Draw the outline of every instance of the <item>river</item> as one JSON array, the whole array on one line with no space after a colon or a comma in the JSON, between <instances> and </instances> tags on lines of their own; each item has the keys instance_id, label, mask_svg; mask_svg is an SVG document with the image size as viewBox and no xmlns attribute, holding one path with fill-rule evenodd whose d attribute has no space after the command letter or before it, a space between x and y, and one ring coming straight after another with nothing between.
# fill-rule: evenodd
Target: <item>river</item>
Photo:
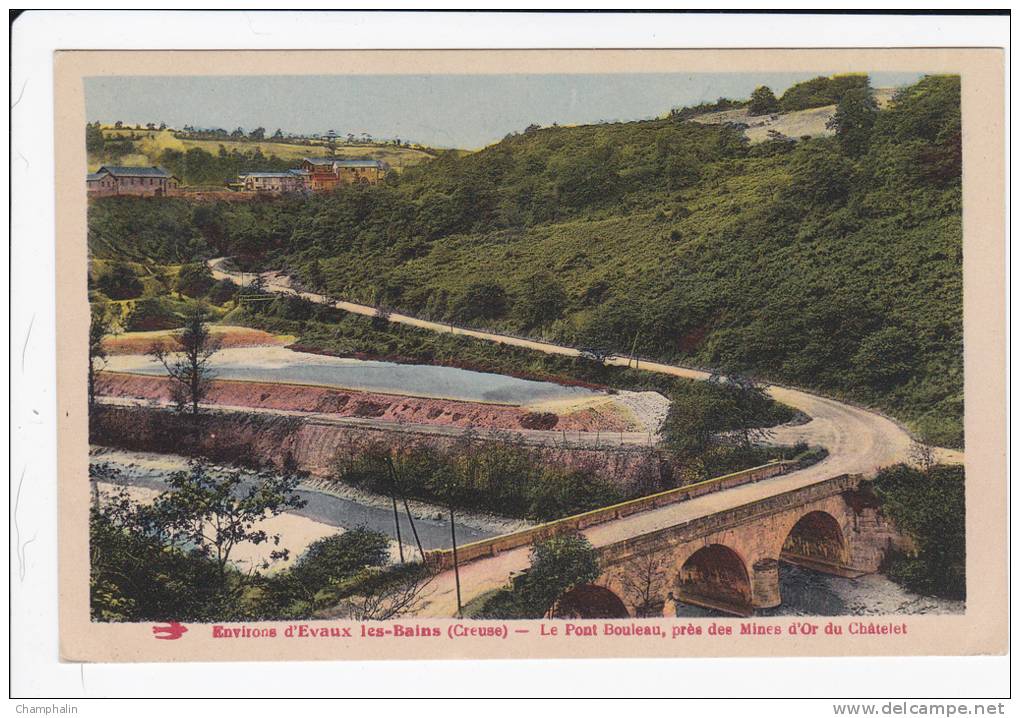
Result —
<instances>
[{"instance_id":1,"label":"river","mask_svg":"<svg viewBox=\"0 0 1020 718\"><path fill-rule=\"evenodd\" d=\"M394 539L397 535L392 508L385 497L374 497L373 501L348 498L304 487L298 490L298 495L307 502L306 506L289 513L307 520L298 524L291 522L287 528L296 536L283 538L293 554L299 554L311 540L342 530L363 526L381 532ZM106 463L119 471L117 485L138 490L138 499L147 498L168 488L166 480L171 473L188 469L187 458L179 456L101 449L93 452L90 461L94 464ZM415 527L424 549L449 548L452 544L448 514L436 508L422 511L423 504L416 502L412 510ZM461 523L455 515L458 545L488 538L502 532L489 530ZM401 541L409 551L414 545L413 533L402 504L398 504ZM213 467L214 472L228 470L220 467Z\"/></svg>"},{"instance_id":2,"label":"river","mask_svg":"<svg viewBox=\"0 0 1020 718\"><path fill-rule=\"evenodd\" d=\"M964 612L965 602L926 597L905 590L883 575L876 574L853 579L842 578L783 563L780 569L780 589L782 604L775 608L757 611L755 615L763 617L922 614L958 614ZM369 498L354 493L350 498L307 488L298 489L298 494L307 501L306 506L290 513L290 521L273 519L277 524L266 529L283 534L283 546L288 547L295 558L314 540L347 529L362 526L385 533L393 542L392 556L398 557L393 511L386 498L373 495ZM171 472L187 469L188 459L179 456L94 448L91 463L107 463L119 471L118 485L137 491L136 498L143 500L167 489L166 479ZM449 548L452 544L447 513L417 502L411 507L417 531L424 549ZM474 526L463 523L463 517L455 517L458 546L511 531L513 526L492 525L488 530L480 527L480 521L468 519ZM399 505L400 535L407 556L416 555L411 527L402 505ZM678 603L677 617L724 617L728 614ZM214 467L214 472L228 469Z\"/></svg>"},{"instance_id":3,"label":"river","mask_svg":"<svg viewBox=\"0 0 1020 718\"><path fill-rule=\"evenodd\" d=\"M882 574L875 574L853 579L839 577L783 563L780 566L780 592L783 604L774 608L755 611L755 616L766 617L795 616L841 616L939 614L963 614L966 602L924 596L907 591ZM677 617L727 617L728 614L678 603Z\"/></svg>"}]
</instances>

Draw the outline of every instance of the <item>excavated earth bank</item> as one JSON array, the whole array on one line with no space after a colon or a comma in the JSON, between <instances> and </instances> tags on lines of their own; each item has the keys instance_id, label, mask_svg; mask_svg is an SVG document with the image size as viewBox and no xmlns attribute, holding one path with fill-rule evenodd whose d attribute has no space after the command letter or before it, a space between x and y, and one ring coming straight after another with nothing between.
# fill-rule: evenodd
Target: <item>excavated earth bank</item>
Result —
<instances>
[{"instance_id":1,"label":"excavated earth bank","mask_svg":"<svg viewBox=\"0 0 1020 718\"><path fill-rule=\"evenodd\" d=\"M204 401L219 405L333 414L345 417L373 418L392 422L492 429L534 429L607 432L645 430L629 408L610 397L596 401L579 402L574 406L566 406L558 411L535 411L524 407L406 396L308 385L249 381L213 380ZM167 401L171 399L170 384L167 378L115 372L101 372L96 389L100 395L144 400Z\"/></svg>"}]
</instances>

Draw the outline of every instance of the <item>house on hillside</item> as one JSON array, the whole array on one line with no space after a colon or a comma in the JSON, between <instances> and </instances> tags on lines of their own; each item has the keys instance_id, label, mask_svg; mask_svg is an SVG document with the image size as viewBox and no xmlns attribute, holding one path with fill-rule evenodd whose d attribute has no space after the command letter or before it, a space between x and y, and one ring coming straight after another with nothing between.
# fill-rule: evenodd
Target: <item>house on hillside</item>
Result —
<instances>
[{"instance_id":1,"label":"house on hillside","mask_svg":"<svg viewBox=\"0 0 1020 718\"><path fill-rule=\"evenodd\" d=\"M249 192L286 193L303 191L310 188L310 173L302 169L293 169L285 172L253 172L240 175L239 180L243 190Z\"/></svg>"},{"instance_id":2,"label":"house on hillside","mask_svg":"<svg viewBox=\"0 0 1020 718\"><path fill-rule=\"evenodd\" d=\"M383 161L372 159L346 159L325 157L327 158L305 158L302 163L302 169L308 173L310 189L314 191L330 191L340 185L357 184L376 184L382 180L387 168Z\"/></svg>"},{"instance_id":3,"label":"house on hillside","mask_svg":"<svg viewBox=\"0 0 1020 718\"><path fill-rule=\"evenodd\" d=\"M86 176L86 187L88 196L132 195L141 196L166 196L175 192L179 184L179 180L161 167L125 167L104 165L95 172Z\"/></svg>"}]
</instances>

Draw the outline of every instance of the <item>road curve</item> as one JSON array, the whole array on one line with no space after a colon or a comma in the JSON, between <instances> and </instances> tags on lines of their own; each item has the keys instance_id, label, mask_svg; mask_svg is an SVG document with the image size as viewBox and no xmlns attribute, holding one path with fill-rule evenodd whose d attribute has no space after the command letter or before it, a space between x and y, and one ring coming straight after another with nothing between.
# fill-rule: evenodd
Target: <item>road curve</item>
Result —
<instances>
[{"instance_id":1,"label":"road curve","mask_svg":"<svg viewBox=\"0 0 1020 718\"><path fill-rule=\"evenodd\" d=\"M870 478L882 467L911 460L912 438L904 428L881 414L789 387L769 386L767 391L776 400L802 412L811 418L805 424L780 426L773 430L770 442L787 445L802 441L829 451L826 459L805 469L757 483L742 486L591 527L583 532L595 547L607 546L627 538L688 521L815 483L842 474L860 474ZM463 603L505 584L510 573L528 567L529 548L521 548L467 564L459 569ZM568 356L579 356L578 349L543 342L457 327L397 313L389 313L389 321L438 332L458 334L488 341ZM451 616L457 612L453 571L445 571L435 579L421 616ZM703 381L712 375L708 372L662 363L641 360L639 369ZM269 291L293 294L322 304L324 297L314 293L295 290L287 277L276 273L263 274L265 288ZM374 317L378 311L373 307L338 300L333 305L340 310ZM242 283L239 274L221 269L222 259L213 259L208 263L215 277ZM936 448L937 459L947 463L963 463L963 452ZM627 366L628 359L616 357L609 360L609 364Z\"/></svg>"},{"instance_id":2,"label":"road curve","mask_svg":"<svg viewBox=\"0 0 1020 718\"><path fill-rule=\"evenodd\" d=\"M778 445L791 445L801 441L826 448L830 456L822 463L830 475L845 473L872 475L881 467L908 460L913 439L904 428L881 414L797 389L772 385L766 389L774 399L802 412L810 418L809 422L795 426L781 426L773 430L770 441ZM388 321L442 333L451 333L547 353L575 357L582 353L577 349L541 341L458 327L393 312L387 315ZM641 359L639 369L695 380L706 380L712 376L711 372ZM295 290L286 276L273 272L262 274L266 291L291 294L319 303L324 303L324 296L315 293ZM214 277L248 285L254 275L242 275L220 268L225 258L208 260ZM338 300L331 305L341 310L366 316L377 316L377 308ZM949 463L963 463L963 453L955 450L936 449L939 460ZM622 357L611 357L606 364L632 367L632 361Z\"/></svg>"}]
</instances>

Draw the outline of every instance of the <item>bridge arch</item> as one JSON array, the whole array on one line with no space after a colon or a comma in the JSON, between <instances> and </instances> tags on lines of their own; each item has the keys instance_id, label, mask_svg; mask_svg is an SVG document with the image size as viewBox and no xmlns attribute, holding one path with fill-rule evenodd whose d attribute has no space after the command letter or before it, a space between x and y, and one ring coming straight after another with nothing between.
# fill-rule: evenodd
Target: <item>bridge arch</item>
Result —
<instances>
[{"instance_id":1,"label":"bridge arch","mask_svg":"<svg viewBox=\"0 0 1020 718\"><path fill-rule=\"evenodd\" d=\"M733 549L722 544L714 543L702 547L692 553L681 565L673 595L678 601L732 613L747 614L751 612L753 591L750 572L743 558Z\"/></svg>"},{"instance_id":2,"label":"bridge arch","mask_svg":"<svg viewBox=\"0 0 1020 718\"><path fill-rule=\"evenodd\" d=\"M628 618L630 614L621 598L611 590L602 586L586 584L573 587L561 596L550 609L548 614L549 618L562 618L566 619L581 618L587 619L604 618Z\"/></svg>"},{"instance_id":3,"label":"bridge arch","mask_svg":"<svg viewBox=\"0 0 1020 718\"><path fill-rule=\"evenodd\" d=\"M787 562L826 572L840 571L847 565L849 557L848 545L843 528L835 517L826 511L813 510L800 517L787 532L780 551L780 559Z\"/></svg>"}]
</instances>

